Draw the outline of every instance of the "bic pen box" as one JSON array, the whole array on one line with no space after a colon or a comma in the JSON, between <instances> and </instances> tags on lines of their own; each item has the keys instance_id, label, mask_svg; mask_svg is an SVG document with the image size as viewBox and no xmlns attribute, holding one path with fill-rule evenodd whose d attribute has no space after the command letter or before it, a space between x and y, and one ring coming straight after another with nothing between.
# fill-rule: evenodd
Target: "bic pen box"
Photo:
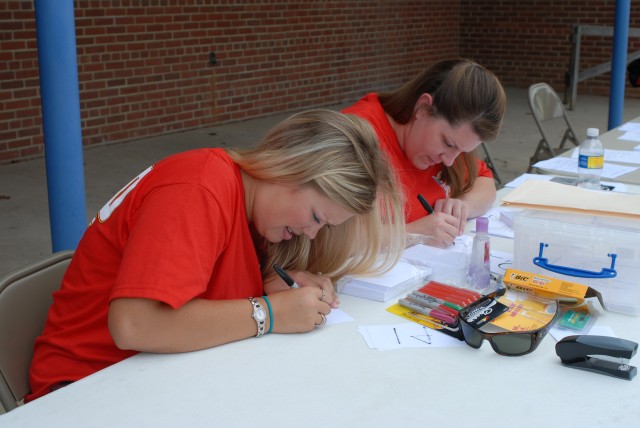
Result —
<instances>
[{"instance_id":1,"label":"bic pen box","mask_svg":"<svg viewBox=\"0 0 640 428\"><path fill-rule=\"evenodd\" d=\"M524 210L514 215L514 260L512 268L589 286L596 290L601 294L605 309L612 311L634 315L640 315L640 221L608 216L603 216L535 210Z\"/></svg>"},{"instance_id":2,"label":"bic pen box","mask_svg":"<svg viewBox=\"0 0 640 428\"><path fill-rule=\"evenodd\" d=\"M605 305L599 292L588 286L544 275L508 268L503 277L503 282L507 288L532 294L546 299L557 300L561 302L576 303L581 303L583 299L593 297L597 298L601 305Z\"/></svg>"}]
</instances>

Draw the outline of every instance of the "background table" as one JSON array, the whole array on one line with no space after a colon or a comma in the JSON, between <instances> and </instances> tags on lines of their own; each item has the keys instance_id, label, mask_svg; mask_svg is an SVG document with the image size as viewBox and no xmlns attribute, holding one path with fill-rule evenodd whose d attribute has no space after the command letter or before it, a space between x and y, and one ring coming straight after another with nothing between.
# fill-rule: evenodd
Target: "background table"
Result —
<instances>
[{"instance_id":1,"label":"background table","mask_svg":"<svg viewBox=\"0 0 640 428\"><path fill-rule=\"evenodd\" d=\"M615 128L600 135L600 139L603 144L604 149L615 150L632 150L640 144L639 142L624 140L618 138L625 133ZM611 182L617 182L635 185L640 185L640 169L620 176L615 178L602 178L602 181ZM571 176L577 176L577 172L574 174L569 174L565 171L561 171L544 168L536 168L542 172L549 174ZM575 147L557 156L566 158L571 156ZM628 166L638 167L640 165L631 163L615 162L618 164ZM640 123L640 116L628 122ZM607 161L605 156L605 163Z\"/></svg>"},{"instance_id":2,"label":"background table","mask_svg":"<svg viewBox=\"0 0 640 428\"><path fill-rule=\"evenodd\" d=\"M385 351L369 349L357 330L358 326L399 323L405 320L384 310L397 299L384 303L341 295L341 308L356 321L325 326L309 333L291 335L271 334L259 339L249 339L198 352L168 355L139 354L6 414L0 417L0 427L254 427L402 427L423 426L517 428L548 426L567 428L636 426L640 420L640 379L627 381L589 372L564 367L555 353L555 340L548 335L536 351L526 356L506 357L496 354L487 342L478 350L469 347L419 348ZM596 325L610 326L618 337L640 342L640 318L604 311L594 302L601 313ZM492 248L510 252L514 242L509 239L492 237ZM630 364L640 366L637 355ZM500 196L510 189L502 189Z\"/></svg>"}]
</instances>

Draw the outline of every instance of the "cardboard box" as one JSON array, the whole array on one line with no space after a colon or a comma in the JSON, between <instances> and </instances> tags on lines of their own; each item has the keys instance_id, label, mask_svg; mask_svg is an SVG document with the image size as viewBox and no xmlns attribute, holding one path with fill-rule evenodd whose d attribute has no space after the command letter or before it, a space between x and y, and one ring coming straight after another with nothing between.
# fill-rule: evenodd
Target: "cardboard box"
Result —
<instances>
[{"instance_id":1,"label":"cardboard box","mask_svg":"<svg viewBox=\"0 0 640 428\"><path fill-rule=\"evenodd\" d=\"M560 279L510 268L508 268L503 277L503 282L507 288L528 293L547 299L570 303L579 303L586 298L595 297L599 300L600 304L604 307L604 303L601 294L589 286Z\"/></svg>"},{"instance_id":2,"label":"cardboard box","mask_svg":"<svg viewBox=\"0 0 640 428\"><path fill-rule=\"evenodd\" d=\"M605 309L633 315L640 315L640 221L614 217L535 210L524 210L514 216L514 259L513 268L591 287L601 293Z\"/></svg>"}]
</instances>

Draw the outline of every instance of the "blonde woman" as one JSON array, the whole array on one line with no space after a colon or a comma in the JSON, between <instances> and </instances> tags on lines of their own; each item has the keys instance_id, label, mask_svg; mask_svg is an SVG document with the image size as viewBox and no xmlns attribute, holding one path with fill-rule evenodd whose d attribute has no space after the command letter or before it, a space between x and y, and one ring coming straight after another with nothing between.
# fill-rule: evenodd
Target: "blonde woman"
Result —
<instances>
[{"instance_id":1,"label":"blonde woman","mask_svg":"<svg viewBox=\"0 0 640 428\"><path fill-rule=\"evenodd\" d=\"M37 340L31 370L31 392L27 402L139 352L175 353L201 349L264 334L306 332L327 321L325 317L337 303L331 281L347 273L361 273L393 266L403 248L404 226L401 197L394 184L392 172L379 150L375 134L362 119L327 110L298 113L276 126L257 148L243 153L213 149L195 150L171 156L147 169L122 189L96 216L82 238L55 298L43 333ZM291 289L278 277L270 276L274 262L289 271L302 288ZM263 276L269 277L266 288L270 295L263 296ZM385 263L379 267L375 262L382 253Z\"/></svg>"}]
</instances>

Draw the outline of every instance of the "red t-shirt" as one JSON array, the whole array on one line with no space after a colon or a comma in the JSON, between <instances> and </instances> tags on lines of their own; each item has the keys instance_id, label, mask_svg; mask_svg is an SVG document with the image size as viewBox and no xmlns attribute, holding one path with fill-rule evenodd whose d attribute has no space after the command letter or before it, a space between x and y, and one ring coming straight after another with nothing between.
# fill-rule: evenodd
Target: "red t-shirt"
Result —
<instances>
[{"instance_id":1,"label":"red t-shirt","mask_svg":"<svg viewBox=\"0 0 640 428\"><path fill-rule=\"evenodd\" d=\"M414 166L401 149L397 136L388 119L380 103L376 93L370 93L353 105L344 109L342 113L350 113L365 119L373 126L380 141L381 147L387 154L402 184L406 200L405 205L406 222L410 223L426 215L425 210L417 199L419 192L433 206L437 200L447 198L450 193L449 186L440 178L445 166L441 163L431 166L425 170L419 170ZM478 160L478 176L493 178L493 174L483 161Z\"/></svg>"},{"instance_id":2,"label":"red t-shirt","mask_svg":"<svg viewBox=\"0 0 640 428\"><path fill-rule=\"evenodd\" d=\"M262 278L246 215L244 191L239 167L220 149L201 149L174 155L149 168L127 185L106 204L85 232L64 277L61 289L55 293L43 334L37 339L30 374L32 392L25 401L29 401L49 392L51 386L60 382L77 380L135 354L116 347L108 330L109 301L116 298L146 298L161 301L176 309L194 298L217 300L246 298L263 294Z\"/></svg>"}]
</instances>

